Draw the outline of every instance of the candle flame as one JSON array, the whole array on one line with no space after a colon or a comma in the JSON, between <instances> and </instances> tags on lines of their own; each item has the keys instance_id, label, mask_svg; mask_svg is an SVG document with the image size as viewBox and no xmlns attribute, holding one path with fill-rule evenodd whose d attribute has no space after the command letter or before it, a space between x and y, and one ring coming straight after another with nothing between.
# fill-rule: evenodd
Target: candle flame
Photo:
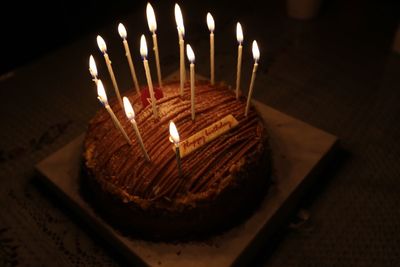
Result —
<instances>
[{"instance_id":1,"label":"candle flame","mask_svg":"<svg viewBox=\"0 0 400 267\"><path fill-rule=\"evenodd\" d=\"M260 55L260 53L257 42L254 40L252 44L252 49L253 57L256 63L257 62L258 62Z\"/></svg>"},{"instance_id":2,"label":"candle flame","mask_svg":"<svg viewBox=\"0 0 400 267\"><path fill-rule=\"evenodd\" d=\"M143 58L147 57L148 52L146 39L144 35L144 34L141 35L140 46L140 53Z\"/></svg>"},{"instance_id":3,"label":"candle flame","mask_svg":"<svg viewBox=\"0 0 400 267\"><path fill-rule=\"evenodd\" d=\"M119 23L118 28L119 36L120 34L121 38L126 39L127 36L127 32L125 26L121 23Z\"/></svg>"},{"instance_id":4,"label":"candle flame","mask_svg":"<svg viewBox=\"0 0 400 267\"><path fill-rule=\"evenodd\" d=\"M90 55L89 62L89 69L90 73L93 78L97 77L98 74L97 69L97 68L93 55Z\"/></svg>"},{"instance_id":5,"label":"candle flame","mask_svg":"<svg viewBox=\"0 0 400 267\"><path fill-rule=\"evenodd\" d=\"M170 137L170 141L176 144L178 144L180 141L180 139L178 131L173 121L170 121L169 127Z\"/></svg>"},{"instance_id":6,"label":"candle flame","mask_svg":"<svg viewBox=\"0 0 400 267\"><path fill-rule=\"evenodd\" d=\"M125 113L128 119L131 120L135 119L135 113L131 104L128 98L127 97L123 97L123 101Z\"/></svg>"},{"instance_id":7,"label":"candle flame","mask_svg":"<svg viewBox=\"0 0 400 267\"><path fill-rule=\"evenodd\" d=\"M188 60L192 63L194 62L195 58L194 52L193 51L190 45L188 44L187 43L186 49Z\"/></svg>"},{"instance_id":8,"label":"candle flame","mask_svg":"<svg viewBox=\"0 0 400 267\"><path fill-rule=\"evenodd\" d=\"M207 16L207 24L210 31L211 32L213 32L215 28L215 23L213 18L211 14L208 11Z\"/></svg>"},{"instance_id":9,"label":"candle flame","mask_svg":"<svg viewBox=\"0 0 400 267\"><path fill-rule=\"evenodd\" d=\"M182 13L179 5L177 4L175 4L175 18L178 30L180 33L180 34L184 35L185 33L185 31L183 21Z\"/></svg>"},{"instance_id":10,"label":"candle flame","mask_svg":"<svg viewBox=\"0 0 400 267\"><path fill-rule=\"evenodd\" d=\"M103 84L101 80L98 80L97 87L97 92L99 101L104 105L107 105L108 103L107 95L106 94Z\"/></svg>"},{"instance_id":11,"label":"candle flame","mask_svg":"<svg viewBox=\"0 0 400 267\"><path fill-rule=\"evenodd\" d=\"M102 53L106 53L107 51L107 47L105 42L103 38L99 35L97 37L97 43L99 48Z\"/></svg>"},{"instance_id":12,"label":"candle flame","mask_svg":"<svg viewBox=\"0 0 400 267\"><path fill-rule=\"evenodd\" d=\"M240 45L243 41L243 32L241 24L238 21L236 29L236 34L237 40L239 43Z\"/></svg>"},{"instance_id":13,"label":"candle flame","mask_svg":"<svg viewBox=\"0 0 400 267\"><path fill-rule=\"evenodd\" d=\"M155 15L154 10L150 3L147 3L146 10L147 19L148 23L149 30L154 33L157 29L157 25Z\"/></svg>"}]
</instances>

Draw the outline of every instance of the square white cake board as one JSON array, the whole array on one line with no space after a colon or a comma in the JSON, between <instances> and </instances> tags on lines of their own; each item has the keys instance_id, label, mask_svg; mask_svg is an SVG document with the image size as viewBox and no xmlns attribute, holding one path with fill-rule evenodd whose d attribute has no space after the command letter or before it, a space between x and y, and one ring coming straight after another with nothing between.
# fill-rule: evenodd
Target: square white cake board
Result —
<instances>
[{"instance_id":1,"label":"square white cake board","mask_svg":"<svg viewBox=\"0 0 400 267\"><path fill-rule=\"evenodd\" d=\"M79 179L81 162L83 134L41 162L36 167L43 179L57 195L64 199L66 204L83 220L109 243L125 256L127 260L135 264L140 263L151 266L164 266L223 267L238 264L245 264L254 254L261 245L268 241L268 237L285 222L296 206L299 198L305 193L308 186L317 178L316 171L322 167L332 153L338 139L334 136L265 105L255 101L255 105L266 122L270 137L273 156L274 178L275 182L260 207L248 220L227 232L204 242L174 243L158 243L132 239L128 237L123 236L101 219L83 199L79 190Z\"/></svg>"}]
</instances>

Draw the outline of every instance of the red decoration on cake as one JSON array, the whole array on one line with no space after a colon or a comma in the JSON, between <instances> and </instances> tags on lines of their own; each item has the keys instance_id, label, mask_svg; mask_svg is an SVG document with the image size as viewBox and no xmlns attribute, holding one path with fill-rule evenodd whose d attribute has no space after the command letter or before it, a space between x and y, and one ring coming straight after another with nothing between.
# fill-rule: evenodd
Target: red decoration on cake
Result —
<instances>
[{"instance_id":1,"label":"red decoration on cake","mask_svg":"<svg viewBox=\"0 0 400 267\"><path fill-rule=\"evenodd\" d=\"M150 104L151 98L150 99L150 94L147 86L146 88L141 91L141 100L143 107L145 107ZM155 87L154 90L154 96L156 99L157 100L162 98L163 97L163 93L161 89L159 87Z\"/></svg>"}]
</instances>

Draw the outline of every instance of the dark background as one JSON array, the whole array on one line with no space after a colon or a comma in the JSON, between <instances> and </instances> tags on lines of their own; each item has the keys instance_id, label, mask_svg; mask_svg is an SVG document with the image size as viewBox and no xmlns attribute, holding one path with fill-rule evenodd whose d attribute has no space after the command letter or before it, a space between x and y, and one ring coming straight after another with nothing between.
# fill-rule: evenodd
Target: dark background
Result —
<instances>
[{"instance_id":1,"label":"dark background","mask_svg":"<svg viewBox=\"0 0 400 267\"><path fill-rule=\"evenodd\" d=\"M2 5L2 16L0 16L2 58L0 61L0 73L4 73L22 65L38 59L45 54L79 39L89 33L97 31L103 27L116 22L117 19L125 17L139 6L143 6L146 1L140 0L124 0L102 1L87 0L79 1L73 0L69 1L65 0L59 0L55 1L26 1L26 3L18 1L8 1L7 5Z\"/></svg>"}]
</instances>

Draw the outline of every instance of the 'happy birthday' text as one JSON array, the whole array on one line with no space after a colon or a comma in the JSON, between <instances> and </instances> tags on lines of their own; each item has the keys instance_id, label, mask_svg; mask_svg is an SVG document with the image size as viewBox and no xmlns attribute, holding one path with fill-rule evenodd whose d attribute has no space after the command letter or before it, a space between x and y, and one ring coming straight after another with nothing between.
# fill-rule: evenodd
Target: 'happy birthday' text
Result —
<instances>
[{"instance_id":1,"label":"'happy birthday' text","mask_svg":"<svg viewBox=\"0 0 400 267\"><path fill-rule=\"evenodd\" d=\"M230 114L220 120L201 130L180 143L180 157L184 157L189 154L196 150L202 146L228 131L234 127L238 125L238 121Z\"/></svg>"}]
</instances>

